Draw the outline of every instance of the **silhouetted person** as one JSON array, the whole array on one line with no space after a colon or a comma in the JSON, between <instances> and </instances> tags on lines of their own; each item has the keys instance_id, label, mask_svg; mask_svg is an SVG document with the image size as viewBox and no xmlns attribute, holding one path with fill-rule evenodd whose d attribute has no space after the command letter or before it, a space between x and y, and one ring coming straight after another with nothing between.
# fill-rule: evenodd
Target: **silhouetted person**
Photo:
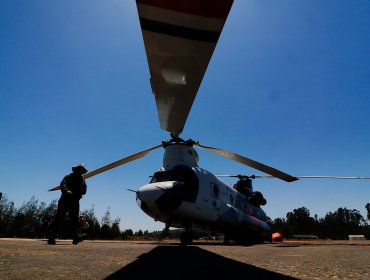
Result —
<instances>
[{"instance_id":1,"label":"silhouetted person","mask_svg":"<svg viewBox=\"0 0 370 280\"><path fill-rule=\"evenodd\" d=\"M80 205L79 207L79 202L83 195L85 195L87 190L87 186L82 176L83 174L87 173L87 169L85 167L82 163L72 168L73 172L63 178L62 182L60 183L60 187L62 194L58 202L58 208L52 224L50 233L48 241L48 244L54 245L56 242L55 240L59 231L60 226L67 213L68 213L70 219L70 223L71 229L73 233L73 244L77 244L85 239L85 235L80 234L79 215Z\"/></svg>"},{"instance_id":2,"label":"silhouetted person","mask_svg":"<svg viewBox=\"0 0 370 280\"><path fill-rule=\"evenodd\" d=\"M90 226L88 222L84 216L80 216L79 221L80 231L81 233L85 233L89 230Z\"/></svg>"}]
</instances>

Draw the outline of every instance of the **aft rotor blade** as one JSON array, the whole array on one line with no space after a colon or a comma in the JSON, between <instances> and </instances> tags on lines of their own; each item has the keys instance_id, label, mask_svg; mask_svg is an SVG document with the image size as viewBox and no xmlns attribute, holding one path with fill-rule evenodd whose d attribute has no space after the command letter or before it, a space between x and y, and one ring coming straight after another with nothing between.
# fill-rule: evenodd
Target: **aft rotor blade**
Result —
<instances>
[{"instance_id":1,"label":"aft rotor blade","mask_svg":"<svg viewBox=\"0 0 370 280\"><path fill-rule=\"evenodd\" d=\"M268 174L272 176L283 180L287 182L292 182L298 180L298 178L285 173L274 168L258 162L248 158L232 152L216 148L204 146L198 143L193 144L208 151L222 156L238 162L258 170Z\"/></svg>"},{"instance_id":2,"label":"aft rotor blade","mask_svg":"<svg viewBox=\"0 0 370 280\"><path fill-rule=\"evenodd\" d=\"M345 176L318 176L314 175L316 176L294 176L295 178L310 179L340 179L357 180L370 180L370 177L363 177ZM255 175L255 178L274 178L273 176L259 175Z\"/></svg>"},{"instance_id":3,"label":"aft rotor blade","mask_svg":"<svg viewBox=\"0 0 370 280\"><path fill-rule=\"evenodd\" d=\"M101 173L117 167L119 166L127 163L141 158L147 154L151 151L160 147L162 147L162 144L155 146L145 150L139 152L109 164L97 169L83 175L82 177L85 179L89 178ZM61 188L58 186L47 191L53 191L58 190Z\"/></svg>"},{"instance_id":4,"label":"aft rotor blade","mask_svg":"<svg viewBox=\"0 0 370 280\"><path fill-rule=\"evenodd\" d=\"M365 177L345 176L327 176L315 175L313 176L293 176L294 178L303 179L339 179L358 180L370 180L370 177ZM239 175L227 175L221 174L223 175L215 175L218 177L234 177L238 178L243 177L247 177L252 179L259 178L276 178L275 176L267 175L253 175L249 176Z\"/></svg>"}]
</instances>

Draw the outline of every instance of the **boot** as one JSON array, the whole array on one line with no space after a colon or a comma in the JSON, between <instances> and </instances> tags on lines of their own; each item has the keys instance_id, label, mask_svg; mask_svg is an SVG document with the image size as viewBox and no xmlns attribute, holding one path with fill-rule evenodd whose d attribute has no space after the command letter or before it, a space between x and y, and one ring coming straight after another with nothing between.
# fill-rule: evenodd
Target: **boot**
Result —
<instances>
[{"instance_id":1,"label":"boot","mask_svg":"<svg viewBox=\"0 0 370 280\"><path fill-rule=\"evenodd\" d=\"M76 235L73 239L73 242L71 242L75 245L76 245L81 242L86 238L86 234L80 234Z\"/></svg>"},{"instance_id":2,"label":"boot","mask_svg":"<svg viewBox=\"0 0 370 280\"><path fill-rule=\"evenodd\" d=\"M47 244L51 245L55 245L56 243L56 241L54 237L49 237L48 242L47 240Z\"/></svg>"}]
</instances>

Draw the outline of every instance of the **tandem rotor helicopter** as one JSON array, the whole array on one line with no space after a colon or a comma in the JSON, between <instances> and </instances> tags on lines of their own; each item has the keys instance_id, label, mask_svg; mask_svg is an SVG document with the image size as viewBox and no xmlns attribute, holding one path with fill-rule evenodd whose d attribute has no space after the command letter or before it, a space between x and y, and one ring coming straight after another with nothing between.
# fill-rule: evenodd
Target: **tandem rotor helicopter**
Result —
<instances>
[{"instance_id":1,"label":"tandem rotor helicopter","mask_svg":"<svg viewBox=\"0 0 370 280\"><path fill-rule=\"evenodd\" d=\"M252 178L278 178L287 182L292 182L302 178L370 179L362 177L308 176L293 176L254 160L232 152L203 145L193 140L183 140L180 136L228 15L234 0L179 0L175 1L157 0L136 0L137 8L151 77L150 82L155 98L161 129L169 132L172 139L109 164L83 175L85 179L141 158L157 148L164 148L163 165L151 178L150 182L135 191L138 205L144 212L155 220L163 222L168 227L183 228L180 238L181 244L191 244L193 240L193 231L200 230L223 233L226 241L232 240L238 243L258 243L272 239L267 216L261 207L267 203L261 192L253 191ZM198 165L198 155L194 146L249 166L268 175L254 176L233 175L239 180L233 187L226 183L217 176ZM48 191L60 189L56 187Z\"/></svg>"}]
</instances>

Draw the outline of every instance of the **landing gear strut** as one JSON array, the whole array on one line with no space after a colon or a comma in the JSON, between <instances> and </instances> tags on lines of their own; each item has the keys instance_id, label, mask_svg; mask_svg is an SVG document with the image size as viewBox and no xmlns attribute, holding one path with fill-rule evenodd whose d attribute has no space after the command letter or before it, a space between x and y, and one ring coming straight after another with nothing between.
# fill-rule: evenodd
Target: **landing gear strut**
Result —
<instances>
[{"instance_id":1,"label":"landing gear strut","mask_svg":"<svg viewBox=\"0 0 370 280\"><path fill-rule=\"evenodd\" d=\"M190 231L183 231L180 235L180 239L181 245L191 245L193 241L193 233Z\"/></svg>"}]
</instances>

